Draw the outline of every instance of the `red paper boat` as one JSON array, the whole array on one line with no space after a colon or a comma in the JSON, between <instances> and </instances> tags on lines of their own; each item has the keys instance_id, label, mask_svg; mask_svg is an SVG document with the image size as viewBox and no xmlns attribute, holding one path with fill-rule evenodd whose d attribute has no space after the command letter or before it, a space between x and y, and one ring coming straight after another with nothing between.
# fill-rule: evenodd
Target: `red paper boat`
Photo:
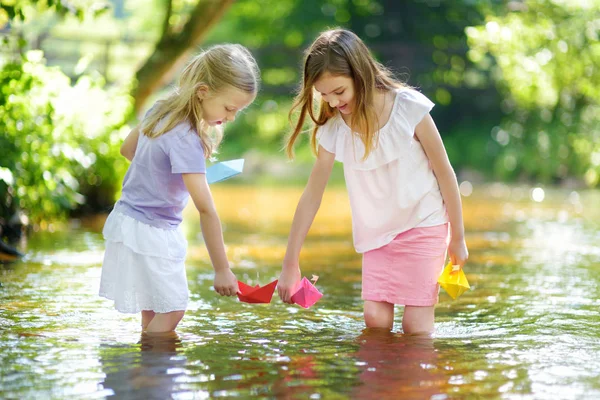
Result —
<instances>
[{"instance_id":1,"label":"red paper boat","mask_svg":"<svg viewBox=\"0 0 600 400\"><path fill-rule=\"evenodd\" d=\"M239 300L243 302L250 303L270 303L272 297L277 284L278 280L276 280L262 287L258 285L253 287L246 284L238 280L238 286L239 290L237 294Z\"/></svg>"},{"instance_id":2,"label":"red paper boat","mask_svg":"<svg viewBox=\"0 0 600 400\"><path fill-rule=\"evenodd\" d=\"M304 308L308 308L315 304L323 295L319 291L305 276L299 284L299 288L296 292L291 298L292 302L299 305ZM319 277L313 276L314 283Z\"/></svg>"}]
</instances>

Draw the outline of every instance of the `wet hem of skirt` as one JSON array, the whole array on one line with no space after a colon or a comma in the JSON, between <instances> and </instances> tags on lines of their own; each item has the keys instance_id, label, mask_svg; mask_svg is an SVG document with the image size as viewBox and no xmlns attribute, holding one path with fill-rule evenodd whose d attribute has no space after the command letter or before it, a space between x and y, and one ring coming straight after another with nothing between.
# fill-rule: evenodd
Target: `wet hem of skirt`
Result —
<instances>
[{"instance_id":1,"label":"wet hem of skirt","mask_svg":"<svg viewBox=\"0 0 600 400\"><path fill-rule=\"evenodd\" d=\"M419 306L423 307L432 306L436 305L438 302L438 298L429 299L421 300L409 299L395 298L384 296L368 296L362 295L362 300L365 301L386 302L387 303L408 306Z\"/></svg>"},{"instance_id":2,"label":"wet hem of skirt","mask_svg":"<svg viewBox=\"0 0 600 400\"><path fill-rule=\"evenodd\" d=\"M115 310L122 313L127 314L136 314L141 312L142 310L147 311L152 311L160 314L172 312L177 311L183 311L187 310L188 302L186 301L184 306L183 304L176 307L161 308L151 307L122 308L117 307L116 302L114 305ZM108 294L102 292L98 294L101 297L114 302L114 298Z\"/></svg>"}]
</instances>

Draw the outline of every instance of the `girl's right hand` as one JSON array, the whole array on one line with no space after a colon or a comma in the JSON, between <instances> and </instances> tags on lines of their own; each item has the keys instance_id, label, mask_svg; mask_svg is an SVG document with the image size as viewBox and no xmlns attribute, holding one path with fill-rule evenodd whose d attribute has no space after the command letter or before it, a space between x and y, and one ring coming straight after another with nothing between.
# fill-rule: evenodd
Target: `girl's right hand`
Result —
<instances>
[{"instance_id":1,"label":"girl's right hand","mask_svg":"<svg viewBox=\"0 0 600 400\"><path fill-rule=\"evenodd\" d=\"M235 276L232 271L228 267L226 269L215 271L214 284L214 290L222 296L233 296L237 294L238 288L237 280Z\"/></svg>"},{"instance_id":2,"label":"girl's right hand","mask_svg":"<svg viewBox=\"0 0 600 400\"><path fill-rule=\"evenodd\" d=\"M285 303L292 304L291 298L294 293L293 292L301 278L300 268L297 266L294 267L284 267L279 277L277 286L278 294L281 300Z\"/></svg>"},{"instance_id":3,"label":"girl's right hand","mask_svg":"<svg viewBox=\"0 0 600 400\"><path fill-rule=\"evenodd\" d=\"M467 246L465 240L461 238L457 239L451 238L448 248L448 254L452 265L458 265L462 268L466 262L469 256Z\"/></svg>"}]
</instances>

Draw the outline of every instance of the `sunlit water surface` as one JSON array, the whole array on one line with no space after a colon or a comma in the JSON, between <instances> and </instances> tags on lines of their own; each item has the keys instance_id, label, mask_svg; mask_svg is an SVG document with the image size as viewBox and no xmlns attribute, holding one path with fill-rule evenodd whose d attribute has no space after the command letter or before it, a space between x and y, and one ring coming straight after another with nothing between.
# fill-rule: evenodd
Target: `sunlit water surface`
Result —
<instances>
[{"instance_id":1,"label":"sunlit water surface","mask_svg":"<svg viewBox=\"0 0 600 400\"><path fill-rule=\"evenodd\" d=\"M212 274L193 208L186 210L185 230L190 242L187 264L191 303L177 334L151 338L140 334L138 317L118 314L110 302L97 297L103 248L101 229L104 218L72 222L68 229L32 234L25 246L26 257L17 263L0 265L0 398L30 399L63 398L201 399L206 398L373 398L432 399L473 398L579 399L600 398L600 194L592 192L538 191L494 185L477 188L464 201L467 236L471 257L466 271L473 289L454 301L441 292L434 339L403 336L400 331L401 308L397 312L395 333L364 330L360 292L360 257L352 248L349 206L344 188L329 188L300 260L305 275L320 275L318 285L325 297L310 310L282 304L275 296L270 305L251 305L215 295L211 288ZM229 258L239 279L251 284L270 282L277 277L293 212L302 189L293 188L214 186L214 194L222 220Z\"/></svg>"}]
</instances>

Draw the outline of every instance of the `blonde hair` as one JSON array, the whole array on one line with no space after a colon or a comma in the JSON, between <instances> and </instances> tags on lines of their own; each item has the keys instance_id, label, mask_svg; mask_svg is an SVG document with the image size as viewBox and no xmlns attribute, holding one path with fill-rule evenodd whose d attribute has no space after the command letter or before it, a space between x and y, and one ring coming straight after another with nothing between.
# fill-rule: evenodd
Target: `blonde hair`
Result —
<instances>
[{"instance_id":1,"label":"blonde hair","mask_svg":"<svg viewBox=\"0 0 600 400\"><path fill-rule=\"evenodd\" d=\"M199 89L204 86L214 93L228 86L256 95L259 82L259 71L255 60L246 48L238 44L215 45L194 57L187 65L182 72L175 90L170 95L156 103L141 125L141 132L151 138L155 138L169 131L182 122L187 121L193 127L200 138L207 159L216 150L222 138L222 129L212 129L204 122L202 112L202 102L198 96Z\"/></svg>"},{"instance_id":2,"label":"blonde hair","mask_svg":"<svg viewBox=\"0 0 600 400\"><path fill-rule=\"evenodd\" d=\"M307 113L315 124L310 139L311 146L314 154L318 153L316 137L318 128L323 125L338 112L322 99L319 106L318 117L314 117L313 86L326 71L335 76L345 76L352 79L354 87L354 98L355 102L350 124L354 134L358 135L366 148L362 160L366 159L375 146L377 139L377 113L373 104L373 97L376 90L386 91L402 87L402 83L393 78L392 73L380 63L375 60L362 40L352 32L344 29L335 29L322 32L306 52L304 63L303 79L299 92L294 101L289 117L294 128L287 140L286 151L289 158L293 158L293 150L294 144L302 130ZM292 120L292 116L299 107L300 115L294 127Z\"/></svg>"}]
</instances>

